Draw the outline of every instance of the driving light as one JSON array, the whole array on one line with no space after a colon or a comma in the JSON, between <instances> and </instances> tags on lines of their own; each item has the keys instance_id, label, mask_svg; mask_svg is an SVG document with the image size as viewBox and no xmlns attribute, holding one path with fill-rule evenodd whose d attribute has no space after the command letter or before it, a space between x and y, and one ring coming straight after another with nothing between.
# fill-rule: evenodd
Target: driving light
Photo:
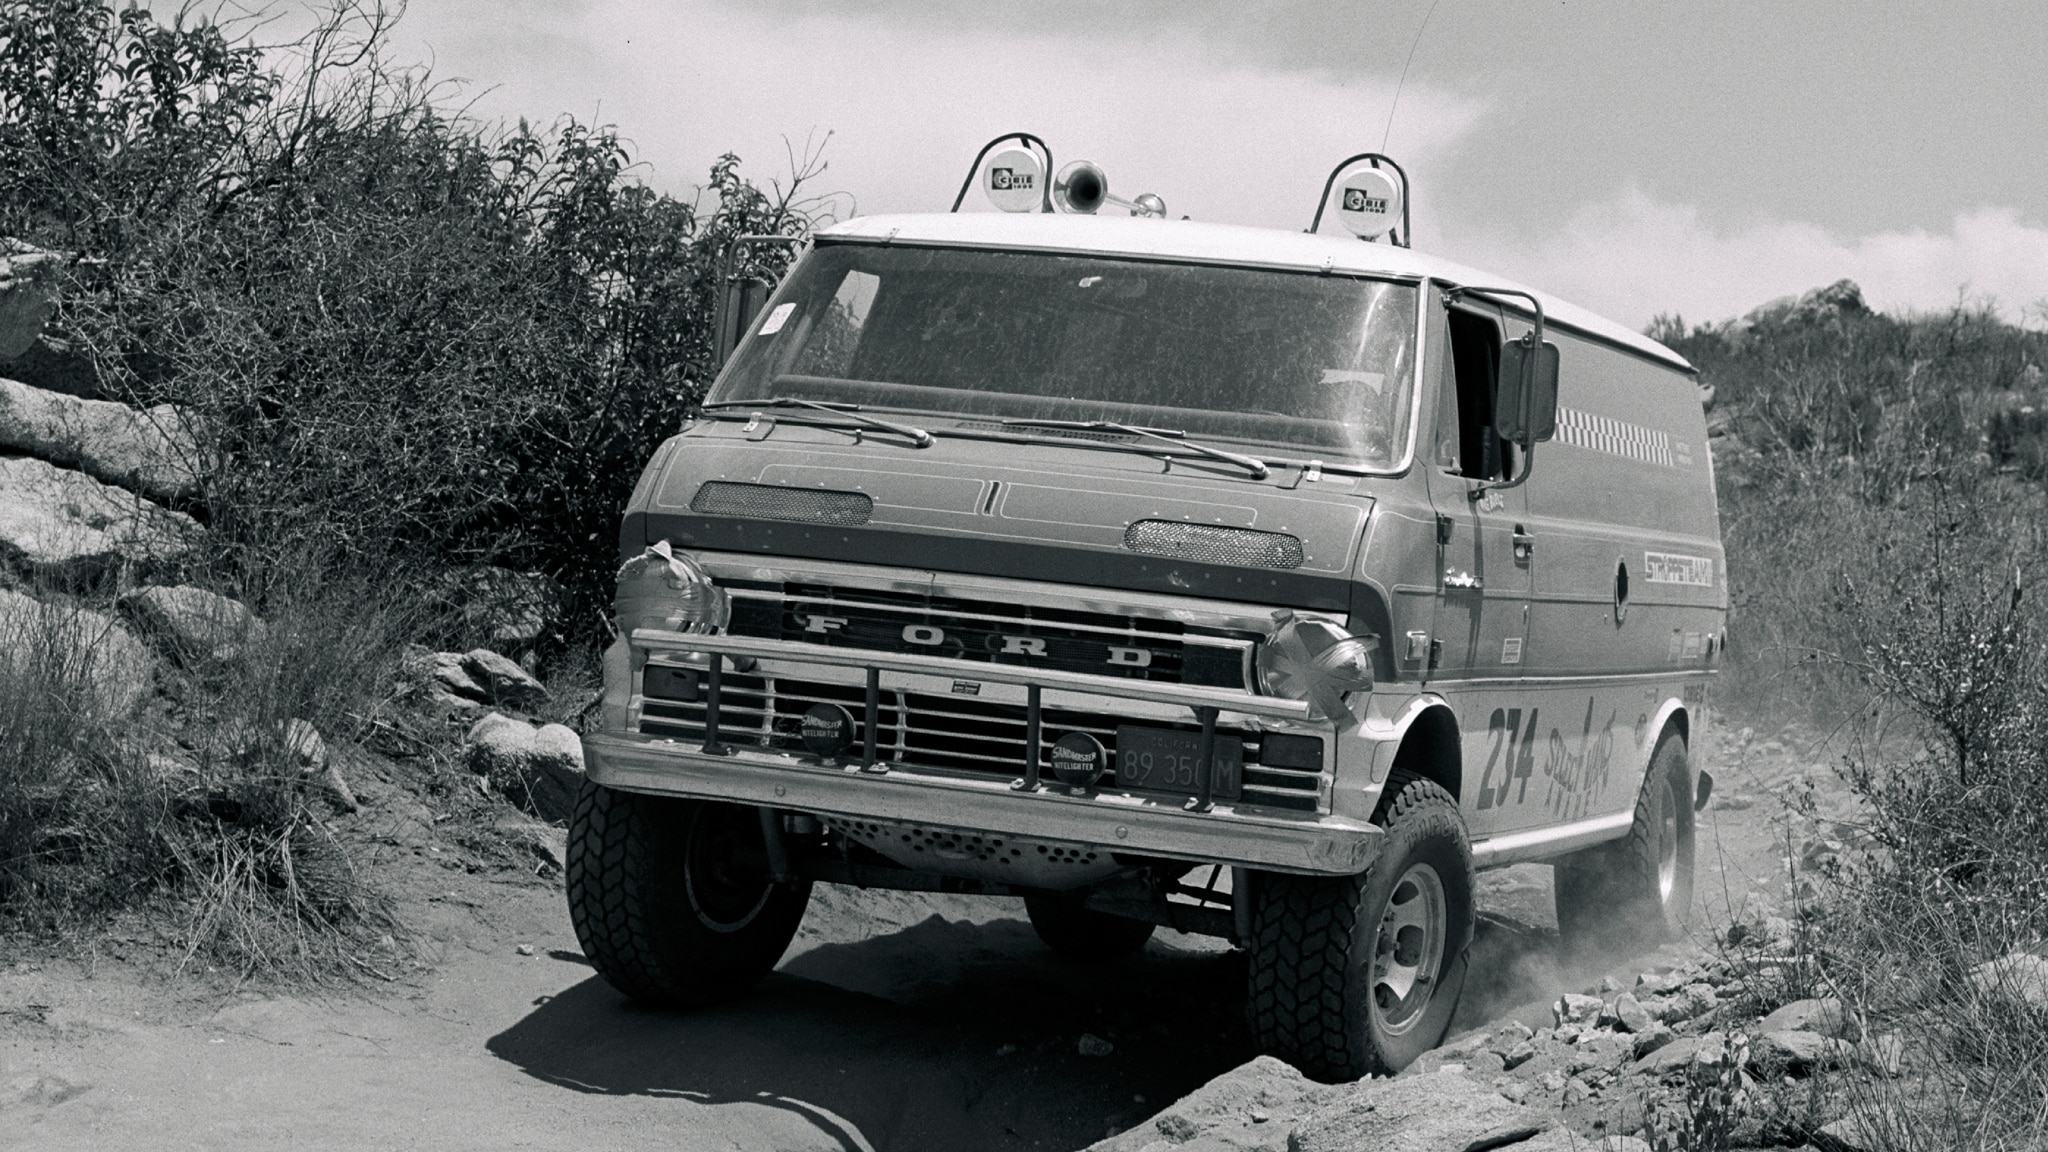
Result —
<instances>
[{"instance_id":1,"label":"driving light","mask_svg":"<svg viewBox=\"0 0 2048 1152\"><path fill-rule=\"evenodd\" d=\"M1355 691L1370 691L1374 684L1371 655L1380 642L1376 636L1355 636L1327 621L1291 617L1258 649L1258 669L1262 688L1270 695L1310 702L1316 719L1326 719L1346 714L1345 694Z\"/></svg>"},{"instance_id":2,"label":"driving light","mask_svg":"<svg viewBox=\"0 0 2048 1152\"><path fill-rule=\"evenodd\" d=\"M715 586L702 566L686 553L674 553L667 541L659 541L625 563L619 571L615 602L617 625L622 634L629 636L635 628L646 628L689 633L713 633L724 629L730 618L730 602L725 592Z\"/></svg>"}]
</instances>

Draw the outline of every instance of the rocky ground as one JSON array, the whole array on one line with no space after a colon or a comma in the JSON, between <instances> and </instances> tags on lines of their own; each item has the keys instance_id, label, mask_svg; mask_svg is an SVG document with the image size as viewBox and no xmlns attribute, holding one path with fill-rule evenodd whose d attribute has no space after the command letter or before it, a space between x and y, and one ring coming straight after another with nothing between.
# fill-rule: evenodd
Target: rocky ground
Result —
<instances>
[{"instance_id":1,"label":"rocky ground","mask_svg":"<svg viewBox=\"0 0 2048 1152\"><path fill-rule=\"evenodd\" d=\"M1584 1147L1637 1131L1644 1096L1670 1092L1692 1058L1743 1032L1753 1079L1887 1051L1812 1005L1764 1027L1739 1015L1716 940L1740 917L1766 941L1779 927L1764 910L1790 907L1782 798L1814 782L1831 805L1830 774L1792 741L1711 737L1705 749L1723 796L1702 825L1699 940L1600 970L1566 970L1557 959L1546 867L1525 866L1487 874L1473 976L1450 1044L1400 1080L1320 1087L1251 1052L1243 1022L1242 959L1219 942L1163 932L1135 962L1099 971L1052 957L1008 901L820 888L794 948L755 996L717 1011L672 1016L633 1009L588 970L569 929L559 887L560 831L507 803L489 773L506 756L547 756L543 728L482 723L468 762L442 766L438 787L423 787L422 767L369 754L349 761L358 808L334 823L373 851L377 875L419 937L372 959L386 980L310 993L243 986L186 965L173 941L122 932L67 952L0 944L0 1146L270 1148L289 1140L321 1147L517 1147L548 1144L699 1149L1079 1149L1351 1148ZM430 680L451 661L426 655L414 665Z\"/></svg>"}]
</instances>

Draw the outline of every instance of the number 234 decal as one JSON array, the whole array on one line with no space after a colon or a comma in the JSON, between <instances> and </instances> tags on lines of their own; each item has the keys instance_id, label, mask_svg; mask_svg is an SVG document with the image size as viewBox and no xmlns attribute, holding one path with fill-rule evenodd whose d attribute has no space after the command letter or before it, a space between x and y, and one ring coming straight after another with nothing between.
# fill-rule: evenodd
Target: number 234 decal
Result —
<instances>
[{"instance_id":1,"label":"number 234 decal","mask_svg":"<svg viewBox=\"0 0 2048 1152\"><path fill-rule=\"evenodd\" d=\"M1521 723L1522 709L1495 708L1490 718L1488 732L1491 744L1484 773L1477 792L1476 803L1480 811L1506 804L1516 779L1521 781L1521 790L1514 803L1521 804L1526 798L1529 777L1533 775L1535 766L1534 747L1540 709L1530 709L1526 726ZM1493 785L1496 769L1501 772L1498 786Z\"/></svg>"}]
</instances>

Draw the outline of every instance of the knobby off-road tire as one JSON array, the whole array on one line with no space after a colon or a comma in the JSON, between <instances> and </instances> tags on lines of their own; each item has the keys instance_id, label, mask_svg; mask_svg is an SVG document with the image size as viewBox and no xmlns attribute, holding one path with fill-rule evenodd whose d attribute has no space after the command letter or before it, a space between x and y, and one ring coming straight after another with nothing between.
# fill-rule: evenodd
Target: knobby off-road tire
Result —
<instances>
[{"instance_id":1,"label":"knobby off-road tire","mask_svg":"<svg viewBox=\"0 0 2048 1152\"><path fill-rule=\"evenodd\" d=\"M1027 914L1039 939L1055 952L1081 960L1111 960L1138 952L1152 936L1156 926L1152 923L1104 913L1086 907L1080 897L1062 893L1037 893L1024 896Z\"/></svg>"},{"instance_id":2,"label":"knobby off-road tire","mask_svg":"<svg viewBox=\"0 0 2048 1152\"><path fill-rule=\"evenodd\" d=\"M610 789L585 780L571 821L565 872L571 920L587 959L612 986L634 1000L660 1007L695 1007L735 998L756 984L782 956L802 917L810 895L809 880L776 884L768 872L757 810L734 805L641 795Z\"/></svg>"},{"instance_id":3,"label":"knobby off-road tire","mask_svg":"<svg viewBox=\"0 0 2048 1152\"><path fill-rule=\"evenodd\" d=\"M1676 732L1666 732L1653 753L1638 797L1629 837L1563 857L1555 863L1555 905L1564 955L1571 960L1635 953L1683 933L1694 901L1694 808L1685 739Z\"/></svg>"},{"instance_id":4,"label":"knobby off-road tire","mask_svg":"<svg viewBox=\"0 0 2048 1152\"><path fill-rule=\"evenodd\" d=\"M1396 772L1374 819L1386 829L1381 855L1363 875L1344 877L1308 877L1263 873L1256 878L1249 948L1248 1013L1256 1045L1319 1080L1334 1082L1396 1072L1443 1040L1463 986L1474 923L1474 877L1469 843L1455 800L1435 782Z\"/></svg>"}]
</instances>

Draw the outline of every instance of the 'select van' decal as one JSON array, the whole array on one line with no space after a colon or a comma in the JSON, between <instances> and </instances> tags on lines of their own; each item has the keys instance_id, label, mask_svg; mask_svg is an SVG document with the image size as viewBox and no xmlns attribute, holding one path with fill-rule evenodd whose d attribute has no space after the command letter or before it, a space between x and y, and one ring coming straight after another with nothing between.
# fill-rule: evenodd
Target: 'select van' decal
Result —
<instances>
[{"instance_id":1,"label":"'select van' decal","mask_svg":"<svg viewBox=\"0 0 2048 1152\"><path fill-rule=\"evenodd\" d=\"M1566 444L1670 468L1678 467L1670 435L1664 431L1561 406L1557 410L1556 439Z\"/></svg>"},{"instance_id":2,"label":"'select van' decal","mask_svg":"<svg viewBox=\"0 0 2048 1152\"><path fill-rule=\"evenodd\" d=\"M1646 551L1643 555L1646 580L1650 583L1684 585L1709 588L1714 587L1714 565L1710 558L1668 553Z\"/></svg>"}]
</instances>

